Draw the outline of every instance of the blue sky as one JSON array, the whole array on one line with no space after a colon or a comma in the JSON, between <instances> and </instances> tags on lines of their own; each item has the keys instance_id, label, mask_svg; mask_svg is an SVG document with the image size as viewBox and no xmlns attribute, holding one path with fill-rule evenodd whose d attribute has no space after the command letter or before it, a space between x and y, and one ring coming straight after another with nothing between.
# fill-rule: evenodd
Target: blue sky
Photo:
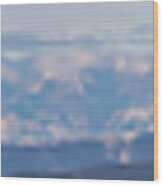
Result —
<instances>
[{"instance_id":1,"label":"blue sky","mask_svg":"<svg viewBox=\"0 0 163 186\"><path fill-rule=\"evenodd\" d=\"M130 2L124 3L56 4L42 5L18 5L2 6L2 144L25 146L56 145L63 141L73 141L86 139L99 140L112 144L116 141L123 140L127 143L138 137L142 133L153 133L153 2Z\"/></svg>"}]
</instances>

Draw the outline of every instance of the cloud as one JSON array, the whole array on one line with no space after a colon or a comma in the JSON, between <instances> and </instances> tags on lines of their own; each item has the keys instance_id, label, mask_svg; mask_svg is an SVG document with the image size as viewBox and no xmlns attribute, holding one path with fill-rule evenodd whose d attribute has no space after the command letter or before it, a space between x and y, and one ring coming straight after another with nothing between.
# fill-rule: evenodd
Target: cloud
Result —
<instances>
[{"instance_id":1,"label":"cloud","mask_svg":"<svg viewBox=\"0 0 163 186\"><path fill-rule=\"evenodd\" d=\"M33 140L33 144L36 144L36 140L38 141L37 145L41 144L40 143L37 139L36 133L39 132L41 132L43 129L39 123L35 121L25 120L21 119L17 114L13 113L9 113L8 115L2 117L1 127L2 131L2 143L7 144L13 144L18 145L23 144L23 140L27 146L27 138L29 142L30 140L30 145L32 145L32 138Z\"/></svg>"},{"instance_id":2,"label":"cloud","mask_svg":"<svg viewBox=\"0 0 163 186\"><path fill-rule=\"evenodd\" d=\"M41 143L37 137L36 133L43 131L43 129L39 123L35 121L25 120L21 119L17 114L13 113L9 113L9 114L2 117L2 122L1 126L2 132L2 144L10 144L19 145L35 145L37 141L37 145L40 145Z\"/></svg>"},{"instance_id":3,"label":"cloud","mask_svg":"<svg viewBox=\"0 0 163 186\"><path fill-rule=\"evenodd\" d=\"M132 7L129 2L125 7L120 2L115 5L111 5L106 3L94 4L93 5L87 4L79 5L81 4L57 5L43 5L45 6L37 5L26 5L28 6L20 5L19 7L15 5L10 7L6 6L2 6L2 32L20 32L26 34L30 34L32 33L43 36L48 35L60 35L63 37L76 35L80 35L81 33L85 35L90 33L91 35L97 33L102 32L107 33L110 31L115 32L119 32L118 28L121 28L121 32L129 31L135 28L146 25L147 29L151 25L152 17L152 10L148 6L140 4L140 2L135 3L135 9L128 7ZM130 33L131 32L127 32L129 36ZM116 16L118 13L118 19ZM101 12L97 14L96 12ZM118 10L121 9L121 11Z\"/></svg>"},{"instance_id":4,"label":"cloud","mask_svg":"<svg viewBox=\"0 0 163 186\"><path fill-rule=\"evenodd\" d=\"M40 76L40 80L38 83L34 84L30 87L29 91L34 92L40 91L43 87L44 83L49 80L52 80L57 82L63 85L67 86L67 90L74 91L80 94L84 94L84 88L83 83L88 82L86 83L90 83L93 81L92 77L88 74L84 73L84 70L92 66L95 60L95 57L93 53L88 51L81 51L77 52L73 52L68 54L52 55L44 56L40 58L35 59L34 64L34 69L39 72Z\"/></svg>"},{"instance_id":5,"label":"cloud","mask_svg":"<svg viewBox=\"0 0 163 186\"><path fill-rule=\"evenodd\" d=\"M28 93L32 94L36 94L40 92L42 90L43 86L44 83L40 81L41 82L32 83L28 88Z\"/></svg>"},{"instance_id":6,"label":"cloud","mask_svg":"<svg viewBox=\"0 0 163 186\"><path fill-rule=\"evenodd\" d=\"M54 141L52 142L53 146L55 144L61 143L59 142L64 141L70 142L75 140L74 139L76 138L76 135L73 135L67 127L61 126L50 125L46 127L46 132L47 130L50 136L51 134Z\"/></svg>"},{"instance_id":7,"label":"cloud","mask_svg":"<svg viewBox=\"0 0 163 186\"><path fill-rule=\"evenodd\" d=\"M122 121L127 122L131 122L132 120L147 121L148 121L153 114L152 111L152 109L143 108L139 107L141 108L137 107L139 108L130 108L123 113L123 116Z\"/></svg>"},{"instance_id":8,"label":"cloud","mask_svg":"<svg viewBox=\"0 0 163 186\"><path fill-rule=\"evenodd\" d=\"M122 57L122 59L118 59L115 64L115 68L117 72L121 72L126 70L127 66L127 64L126 59L125 61Z\"/></svg>"},{"instance_id":9,"label":"cloud","mask_svg":"<svg viewBox=\"0 0 163 186\"><path fill-rule=\"evenodd\" d=\"M149 61L142 59L144 60L139 59L135 60L127 60L123 58L118 59L115 63L115 69L117 73L135 74L136 75L143 76L149 73L152 69L152 65Z\"/></svg>"},{"instance_id":10,"label":"cloud","mask_svg":"<svg viewBox=\"0 0 163 186\"><path fill-rule=\"evenodd\" d=\"M1 130L2 128L2 143L5 144L12 144L18 146L37 146L52 145L56 145L63 141L71 142L76 140L80 140L82 138L86 135L87 135L87 128L86 120L84 116L79 114L77 115L72 114L68 116L68 120L65 122L62 121L60 116L58 115L54 115L51 117L47 115L42 114L45 112L38 112L39 116L37 120L24 119L20 118L16 113L10 113L7 115L3 116L1 124L2 125ZM50 123L44 123L42 126L42 121L47 120L47 119L51 121Z\"/></svg>"},{"instance_id":11,"label":"cloud","mask_svg":"<svg viewBox=\"0 0 163 186\"><path fill-rule=\"evenodd\" d=\"M18 51L10 50L5 50L3 53L3 58L12 62L18 62L23 61L23 59L27 57L28 56L29 56L27 53L19 50Z\"/></svg>"},{"instance_id":12,"label":"cloud","mask_svg":"<svg viewBox=\"0 0 163 186\"><path fill-rule=\"evenodd\" d=\"M87 117L80 113L73 113L68 115L68 120L70 124L71 122L71 125L78 127L84 127L88 126L88 119L86 118Z\"/></svg>"},{"instance_id":13,"label":"cloud","mask_svg":"<svg viewBox=\"0 0 163 186\"><path fill-rule=\"evenodd\" d=\"M31 135L25 135L20 139L22 140L17 141L16 144L13 145L19 146L23 146L24 147L25 146L26 147L30 146L28 147L32 147L44 145L41 140L38 140L35 136Z\"/></svg>"},{"instance_id":14,"label":"cloud","mask_svg":"<svg viewBox=\"0 0 163 186\"><path fill-rule=\"evenodd\" d=\"M130 108L122 110L118 110L114 112L110 118L108 120L106 124L108 129L109 130L113 130L111 131L116 132L121 131L122 133L127 130L128 131L151 131L152 129L153 113L153 109L144 107L130 107ZM127 127L128 129L125 128Z\"/></svg>"},{"instance_id":15,"label":"cloud","mask_svg":"<svg viewBox=\"0 0 163 186\"><path fill-rule=\"evenodd\" d=\"M102 5L96 5L92 8L87 8L82 5L70 5L70 8L63 8L65 5L49 6L23 6L3 6L2 17L2 35L3 45L2 80L10 84L3 85L10 89L13 85L15 92L11 92L9 99L4 93L4 108L2 120L2 144L16 145L21 146L39 146L58 145L61 141L71 142L82 140L96 140L101 142L105 145L107 158L112 160L116 157L121 163L126 164L130 163L131 159L130 149L134 140L138 138L141 133L144 132L153 134L153 110L146 106L154 102L152 93L153 87L152 81L153 59L152 55L153 47L153 26L151 26L152 15L147 6L142 6L142 3L133 9L135 10L124 7L122 11L118 11L121 4L117 7ZM24 118L23 113L19 109L24 106L24 111L35 112L31 114L36 118ZM126 108L124 102L118 98L124 98L128 105L140 105ZM105 123L103 114L113 113ZM96 123L91 124L96 118L103 122L99 122L97 127ZM47 87L49 81L52 88ZM97 11L101 13L94 16ZM137 150L136 156L141 151ZM118 13L118 19L114 16ZM86 83L87 85L87 92L85 91ZM112 95L114 95L114 99L112 103ZM102 81L106 83L100 85ZM94 91L98 87L98 92ZM11 113L13 109L16 113ZM103 89L102 85L107 86ZM118 104L119 109L115 108Z\"/></svg>"},{"instance_id":16,"label":"cloud","mask_svg":"<svg viewBox=\"0 0 163 186\"><path fill-rule=\"evenodd\" d=\"M130 153L125 150L122 150L119 156L119 162L122 164L129 164L131 160L130 155Z\"/></svg>"},{"instance_id":17,"label":"cloud","mask_svg":"<svg viewBox=\"0 0 163 186\"><path fill-rule=\"evenodd\" d=\"M7 116L2 117L1 124L1 132L2 136L1 137L2 143L10 143L16 136L16 135L20 133L19 126L20 122L18 117L13 113L10 113L12 114L8 114Z\"/></svg>"},{"instance_id":18,"label":"cloud","mask_svg":"<svg viewBox=\"0 0 163 186\"><path fill-rule=\"evenodd\" d=\"M150 160L153 158L153 149L152 151L153 145L153 131L127 131L123 131L114 133L114 132L108 130L100 134L99 133L98 139L104 143L105 148L105 152L106 158L110 161L114 162L115 161L125 165L135 162L142 162ZM143 153L146 152L147 154ZM149 154L148 155L148 156L145 155Z\"/></svg>"},{"instance_id":19,"label":"cloud","mask_svg":"<svg viewBox=\"0 0 163 186\"><path fill-rule=\"evenodd\" d=\"M111 161L118 161L122 164L129 164L131 161L131 155L130 153L131 145L135 139L139 138L140 133L136 131L123 131L114 133L114 132L107 130L103 132L102 132L98 135L98 139L104 143L105 148L106 158Z\"/></svg>"}]
</instances>

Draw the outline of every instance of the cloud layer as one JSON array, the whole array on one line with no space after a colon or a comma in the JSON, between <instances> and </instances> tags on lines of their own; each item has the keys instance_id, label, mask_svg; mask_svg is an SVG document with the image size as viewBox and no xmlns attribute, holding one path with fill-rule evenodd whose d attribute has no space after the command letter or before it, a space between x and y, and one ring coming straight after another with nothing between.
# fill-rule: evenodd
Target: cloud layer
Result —
<instances>
[{"instance_id":1,"label":"cloud layer","mask_svg":"<svg viewBox=\"0 0 163 186\"><path fill-rule=\"evenodd\" d=\"M2 9L2 142L4 145L29 146L38 146L57 145L64 141L71 143L78 141L90 140L102 142L106 148L108 158L113 158L117 150L121 145L125 147L118 154L118 160L122 163L130 163L132 151L131 145L143 134L147 134L151 135L153 132L153 27L152 10L153 2L149 2L145 4L142 2L135 2L133 7L133 3L126 3L128 6L123 6L119 2L115 7L114 3L89 4L51 5L26 5L3 6Z\"/></svg>"}]
</instances>

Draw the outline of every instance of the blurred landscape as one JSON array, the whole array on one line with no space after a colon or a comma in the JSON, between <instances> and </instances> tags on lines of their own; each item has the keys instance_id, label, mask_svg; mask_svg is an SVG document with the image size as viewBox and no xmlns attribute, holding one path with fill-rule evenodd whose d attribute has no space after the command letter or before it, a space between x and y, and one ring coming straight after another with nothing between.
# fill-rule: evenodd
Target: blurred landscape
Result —
<instances>
[{"instance_id":1,"label":"blurred landscape","mask_svg":"<svg viewBox=\"0 0 163 186\"><path fill-rule=\"evenodd\" d=\"M2 177L41 177L62 178L95 179L153 180L153 71L153 2L149 2L97 3L26 5L2 5L2 120L1 124L2 148Z\"/></svg>"}]
</instances>

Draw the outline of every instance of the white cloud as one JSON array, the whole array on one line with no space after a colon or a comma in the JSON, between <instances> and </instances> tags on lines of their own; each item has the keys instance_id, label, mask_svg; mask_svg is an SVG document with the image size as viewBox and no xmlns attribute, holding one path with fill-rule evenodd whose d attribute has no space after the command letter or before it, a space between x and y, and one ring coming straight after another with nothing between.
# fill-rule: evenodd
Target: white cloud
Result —
<instances>
[{"instance_id":1,"label":"white cloud","mask_svg":"<svg viewBox=\"0 0 163 186\"><path fill-rule=\"evenodd\" d=\"M20 51L15 51L13 50L9 51L7 50L3 52L3 56L4 58L13 62L20 62L21 61L28 56L28 54L24 52L19 50Z\"/></svg>"},{"instance_id":2,"label":"white cloud","mask_svg":"<svg viewBox=\"0 0 163 186\"><path fill-rule=\"evenodd\" d=\"M127 144L134 140L139 134L139 132L137 131L132 130L134 131L128 131L122 132L121 137L126 144Z\"/></svg>"},{"instance_id":3,"label":"white cloud","mask_svg":"<svg viewBox=\"0 0 163 186\"><path fill-rule=\"evenodd\" d=\"M6 116L2 117L1 124L1 131L2 137L1 135L2 142L6 143L11 142L13 137L17 135L20 131L19 130L19 126L20 122L18 117L13 113L11 114L10 114Z\"/></svg>"},{"instance_id":4,"label":"white cloud","mask_svg":"<svg viewBox=\"0 0 163 186\"><path fill-rule=\"evenodd\" d=\"M32 135L25 135L20 139L22 140L17 141L16 144L18 146L28 146L32 147L33 146L34 147L40 145L38 146L43 145L45 144L42 143L41 145L41 141L37 139L37 138Z\"/></svg>"},{"instance_id":5,"label":"white cloud","mask_svg":"<svg viewBox=\"0 0 163 186\"><path fill-rule=\"evenodd\" d=\"M38 119L36 120L21 119L17 114L13 113L7 115L2 118L1 126L2 132L2 143L7 144L12 144L20 146L33 146L52 145L56 145L60 143L62 141L72 142L72 141L81 139L83 136L87 134L86 132L86 128L87 126L85 117L81 115L75 115L71 114L68 118L68 121L63 123L60 119L60 116L58 115L49 116L39 112ZM42 120L46 120L47 118L51 120L51 124L46 124L42 125L41 122ZM70 126L66 125L71 125L71 128Z\"/></svg>"},{"instance_id":6,"label":"white cloud","mask_svg":"<svg viewBox=\"0 0 163 186\"><path fill-rule=\"evenodd\" d=\"M2 132L2 143L6 144L25 145L35 145L37 141L37 145L39 145L41 144L39 140L37 138L36 133L40 132L40 134L41 136L41 132L44 130L43 127L41 127L40 123L36 121L24 120L18 117L17 114L13 113L11 113L3 117L2 118L1 126ZM25 133L23 132L24 130L25 132Z\"/></svg>"},{"instance_id":7,"label":"white cloud","mask_svg":"<svg viewBox=\"0 0 163 186\"><path fill-rule=\"evenodd\" d=\"M152 109L144 108L139 107L137 108L130 108L123 113L122 121L127 122L131 122L132 120L147 121L149 120L152 115Z\"/></svg>"},{"instance_id":8,"label":"white cloud","mask_svg":"<svg viewBox=\"0 0 163 186\"><path fill-rule=\"evenodd\" d=\"M46 127L46 132L47 130L50 136L51 134L54 140L52 143L55 144L57 144L62 141L73 141L76 136L77 135L73 135L67 127L61 126L51 125Z\"/></svg>"},{"instance_id":9,"label":"white cloud","mask_svg":"<svg viewBox=\"0 0 163 186\"><path fill-rule=\"evenodd\" d=\"M122 164L129 164L131 160L130 155L130 153L126 150L122 150L120 153L119 158L119 162Z\"/></svg>"},{"instance_id":10,"label":"white cloud","mask_svg":"<svg viewBox=\"0 0 163 186\"><path fill-rule=\"evenodd\" d=\"M82 114L73 114L73 113L69 115L68 118L69 123L71 123L71 125L78 127L84 127L88 126L88 121L86 117Z\"/></svg>"},{"instance_id":11,"label":"white cloud","mask_svg":"<svg viewBox=\"0 0 163 186\"><path fill-rule=\"evenodd\" d=\"M114 132L108 130L108 131L100 133L98 137L98 139L104 143L105 147L106 154L106 158L113 161L116 159L117 162L117 160L122 164L129 164L131 159L130 150L131 145L134 140L138 137L139 137L139 132L135 131L129 131L131 132L124 131L126 132L122 131L118 132L114 133Z\"/></svg>"},{"instance_id":12,"label":"white cloud","mask_svg":"<svg viewBox=\"0 0 163 186\"><path fill-rule=\"evenodd\" d=\"M85 82L90 83L94 82L91 76L85 73L84 74L84 70L93 65L95 60L95 57L93 53L88 51L78 51L80 52L75 52L68 54L57 55L52 55L41 57L35 60L34 63L34 67L36 71L39 71L40 75L40 82L32 85L29 91L32 92L36 92L41 90L43 85L45 81L49 80L53 80L58 82L63 85L67 86L67 90L68 89L72 91L75 91L80 94L84 94L84 90L83 83Z\"/></svg>"},{"instance_id":13,"label":"white cloud","mask_svg":"<svg viewBox=\"0 0 163 186\"><path fill-rule=\"evenodd\" d=\"M106 147L106 153L108 158L113 157L115 157L116 147L119 143L119 153L117 158L118 158L120 163L124 164L128 164L130 163L132 158L131 154L132 142L144 133L149 134L153 133L153 122L152 124L153 118L153 111L151 108L143 107L130 107L130 108L122 110L118 110L114 112L114 113L109 119L107 122L107 128L106 132L99 134L102 136L100 137L104 143ZM124 126L125 128L126 126L130 128L123 130ZM133 126L131 128L128 126Z\"/></svg>"},{"instance_id":14,"label":"white cloud","mask_svg":"<svg viewBox=\"0 0 163 186\"><path fill-rule=\"evenodd\" d=\"M39 81L41 82L38 82L34 83L28 87L28 92L31 94L36 94L40 92L42 90L43 82Z\"/></svg>"},{"instance_id":15,"label":"white cloud","mask_svg":"<svg viewBox=\"0 0 163 186\"><path fill-rule=\"evenodd\" d=\"M152 129L153 123L152 125L153 117L153 109L144 107L130 107L130 108L122 110L118 110L113 113L106 123L107 129L112 131L112 132L117 134L117 133L121 132L126 137L128 136L129 138L133 136L133 137L135 136L135 132L143 132L141 131L147 132L152 131ZM126 132L127 130L128 132L128 133ZM128 129L125 128L127 127Z\"/></svg>"},{"instance_id":16,"label":"white cloud","mask_svg":"<svg viewBox=\"0 0 163 186\"><path fill-rule=\"evenodd\" d=\"M122 59L118 59L115 64L115 67L116 71L120 72L125 71L127 67L127 63L126 60Z\"/></svg>"},{"instance_id":17,"label":"white cloud","mask_svg":"<svg viewBox=\"0 0 163 186\"><path fill-rule=\"evenodd\" d=\"M139 59L133 60L127 60L123 58L118 59L115 63L115 68L116 72L120 73L133 74L141 76L148 74L152 69L152 66L150 62L144 59L143 60Z\"/></svg>"}]
</instances>

